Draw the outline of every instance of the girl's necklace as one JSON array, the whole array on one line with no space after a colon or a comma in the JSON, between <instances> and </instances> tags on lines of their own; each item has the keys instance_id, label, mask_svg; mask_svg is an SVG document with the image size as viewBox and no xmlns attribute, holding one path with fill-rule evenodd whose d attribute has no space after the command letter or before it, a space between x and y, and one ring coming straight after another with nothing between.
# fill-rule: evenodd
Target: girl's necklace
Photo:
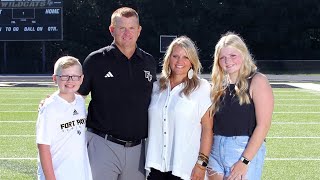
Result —
<instances>
[{"instance_id":1,"label":"girl's necklace","mask_svg":"<svg viewBox=\"0 0 320 180\"><path fill-rule=\"evenodd\" d=\"M232 91L230 88L230 84L228 85L229 95L232 96L233 95L234 97L234 88Z\"/></svg>"}]
</instances>

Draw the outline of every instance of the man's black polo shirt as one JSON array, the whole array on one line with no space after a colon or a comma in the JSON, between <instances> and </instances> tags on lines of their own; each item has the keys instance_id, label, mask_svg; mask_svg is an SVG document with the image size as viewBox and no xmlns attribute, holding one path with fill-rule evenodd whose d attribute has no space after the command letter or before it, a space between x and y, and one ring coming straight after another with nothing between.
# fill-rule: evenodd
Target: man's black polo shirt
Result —
<instances>
[{"instance_id":1,"label":"man's black polo shirt","mask_svg":"<svg viewBox=\"0 0 320 180\"><path fill-rule=\"evenodd\" d=\"M91 91L91 100L88 108L87 127L93 128L107 134L123 140L139 140L147 137L148 131L148 107L150 102L153 82L156 80L156 64L154 58L149 54L138 48L136 50L130 60L112 43L111 45L95 51L88 55L83 64L84 79L83 83L78 91L81 95L88 95Z\"/></svg>"}]
</instances>

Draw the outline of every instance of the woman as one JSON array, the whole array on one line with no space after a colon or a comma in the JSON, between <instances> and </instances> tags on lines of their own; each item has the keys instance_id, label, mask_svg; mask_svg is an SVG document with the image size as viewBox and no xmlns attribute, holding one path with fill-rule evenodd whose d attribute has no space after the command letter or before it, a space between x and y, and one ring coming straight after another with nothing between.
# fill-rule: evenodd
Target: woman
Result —
<instances>
[{"instance_id":1,"label":"woman","mask_svg":"<svg viewBox=\"0 0 320 180\"><path fill-rule=\"evenodd\" d=\"M210 84L205 80L199 78L201 66L198 55L197 49L192 40L184 36L177 38L171 43L166 52L164 58L162 72L160 79L154 83L151 101L149 108L149 133L146 163L145 167L149 172L148 180L186 179L204 179L205 172L212 143L212 120L209 115L209 107L211 106L210 93Z\"/></svg>"},{"instance_id":2,"label":"woman","mask_svg":"<svg viewBox=\"0 0 320 180\"><path fill-rule=\"evenodd\" d=\"M233 33L227 33L221 37L215 48L214 61L212 72L212 93L211 98L213 102L212 108L214 123L214 141L209 160L208 173L209 179L214 180L221 180L225 178L229 180L238 179L243 179L256 180L261 178L262 171L265 155L265 139L269 130L271 122L274 103L273 93L270 85L265 75L258 73L255 65L246 45L240 36Z\"/></svg>"}]
</instances>

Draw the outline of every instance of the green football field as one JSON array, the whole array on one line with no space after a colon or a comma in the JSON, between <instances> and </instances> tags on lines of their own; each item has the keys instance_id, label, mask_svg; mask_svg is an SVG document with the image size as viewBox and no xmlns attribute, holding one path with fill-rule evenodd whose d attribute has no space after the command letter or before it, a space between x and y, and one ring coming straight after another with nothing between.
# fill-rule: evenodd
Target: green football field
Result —
<instances>
[{"instance_id":1,"label":"green football field","mask_svg":"<svg viewBox=\"0 0 320 180\"><path fill-rule=\"evenodd\" d=\"M320 92L296 88L274 88L275 106L271 129L267 138L267 153L263 175L263 180L311 180L320 179ZM0 87L0 179L3 180L27 180L36 179L37 159L37 150L35 142L35 128L37 116L37 108L40 101L49 94L53 93L56 89L52 87Z\"/></svg>"}]
</instances>

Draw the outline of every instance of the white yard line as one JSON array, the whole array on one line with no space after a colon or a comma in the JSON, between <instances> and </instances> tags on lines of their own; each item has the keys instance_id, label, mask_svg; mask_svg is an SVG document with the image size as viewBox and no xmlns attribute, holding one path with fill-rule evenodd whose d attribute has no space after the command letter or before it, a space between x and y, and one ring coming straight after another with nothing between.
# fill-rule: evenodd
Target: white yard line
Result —
<instances>
[{"instance_id":1,"label":"white yard line","mask_svg":"<svg viewBox=\"0 0 320 180\"><path fill-rule=\"evenodd\" d=\"M282 89L284 88L279 88L277 89L273 89L273 92L280 93L301 93L306 92L306 89L301 89L299 88L295 89L287 90L287 88Z\"/></svg>"},{"instance_id":2,"label":"white yard line","mask_svg":"<svg viewBox=\"0 0 320 180\"><path fill-rule=\"evenodd\" d=\"M39 104L33 103L34 104L31 103L29 104L0 104L0 106L30 106L33 105L31 106L37 105Z\"/></svg>"},{"instance_id":3,"label":"white yard line","mask_svg":"<svg viewBox=\"0 0 320 180\"><path fill-rule=\"evenodd\" d=\"M278 97L295 97L298 95L296 94L276 94L273 96ZM314 97L314 94L302 94L304 95L300 94L302 95L299 94L299 97Z\"/></svg>"},{"instance_id":4,"label":"white yard line","mask_svg":"<svg viewBox=\"0 0 320 180\"><path fill-rule=\"evenodd\" d=\"M279 104L275 103L275 106L283 106L298 107L312 107L317 106L315 107L320 107L318 104Z\"/></svg>"},{"instance_id":5,"label":"white yard line","mask_svg":"<svg viewBox=\"0 0 320 180\"><path fill-rule=\"evenodd\" d=\"M36 137L36 135L0 135L0 137Z\"/></svg>"},{"instance_id":6,"label":"white yard line","mask_svg":"<svg viewBox=\"0 0 320 180\"><path fill-rule=\"evenodd\" d=\"M37 158L0 158L0 160L37 160Z\"/></svg>"},{"instance_id":7,"label":"white yard line","mask_svg":"<svg viewBox=\"0 0 320 180\"><path fill-rule=\"evenodd\" d=\"M316 136L312 137L267 137L267 139L320 139L320 137L314 137Z\"/></svg>"},{"instance_id":8,"label":"white yard line","mask_svg":"<svg viewBox=\"0 0 320 180\"><path fill-rule=\"evenodd\" d=\"M6 90L2 89L0 89L0 95L4 95L8 94L8 92L16 95L17 94L32 94L36 92L46 93L50 94L54 92L54 88L53 91L47 90L38 90L28 89L28 92L24 92L26 91L22 92L21 88L20 90L4 89Z\"/></svg>"},{"instance_id":9,"label":"white yard line","mask_svg":"<svg viewBox=\"0 0 320 180\"><path fill-rule=\"evenodd\" d=\"M277 122L273 122L271 123L277 125L281 125L285 124L286 126L286 124L291 125L316 125L320 124L320 120L319 122L279 122L275 121ZM1 121L0 119L0 123L36 123L36 121L23 120L9 121Z\"/></svg>"},{"instance_id":10,"label":"white yard line","mask_svg":"<svg viewBox=\"0 0 320 180\"><path fill-rule=\"evenodd\" d=\"M272 112L275 114L320 114L320 112Z\"/></svg>"},{"instance_id":11,"label":"white yard line","mask_svg":"<svg viewBox=\"0 0 320 180\"><path fill-rule=\"evenodd\" d=\"M320 137L314 136L309 136L311 137L305 136L299 136L301 137L297 136L299 137L295 136L273 136L269 137L268 135L267 139L320 139ZM36 135L0 135L0 137L36 137Z\"/></svg>"},{"instance_id":12,"label":"white yard line","mask_svg":"<svg viewBox=\"0 0 320 180\"><path fill-rule=\"evenodd\" d=\"M38 106L38 103L29 103L27 104L0 104L0 106ZM87 105L89 104L88 102Z\"/></svg>"},{"instance_id":13,"label":"white yard line","mask_svg":"<svg viewBox=\"0 0 320 180\"><path fill-rule=\"evenodd\" d=\"M320 161L320 158L265 158L265 160L270 161Z\"/></svg>"},{"instance_id":14,"label":"white yard line","mask_svg":"<svg viewBox=\"0 0 320 180\"><path fill-rule=\"evenodd\" d=\"M6 113L19 112L23 113L26 112L39 112L37 111L0 111L0 113Z\"/></svg>"},{"instance_id":15,"label":"white yard line","mask_svg":"<svg viewBox=\"0 0 320 180\"><path fill-rule=\"evenodd\" d=\"M320 112L272 112L276 114L278 113L281 114L320 114ZM18 112L22 112L20 113L25 112L39 112L37 111L0 111L0 113L5 113Z\"/></svg>"},{"instance_id":16,"label":"white yard line","mask_svg":"<svg viewBox=\"0 0 320 180\"><path fill-rule=\"evenodd\" d=\"M273 125L320 125L320 122L272 122Z\"/></svg>"},{"instance_id":17,"label":"white yard line","mask_svg":"<svg viewBox=\"0 0 320 180\"><path fill-rule=\"evenodd\" d=\"M41 100L41 97L34 98L28 97L8 97L4 98L7 100L14 99L36 99ZM43 100L43 97L42 98Z\"/></svg>"},{"instance_id":18,"label":"white yard line","mask_svg":"<svg viewBox=\"0 0 320 180\"><path fill-rule=\"evenodd\" d=\"M36 121L0 121L0 123L36 123Z\"/></svg>"},{"instance_id":19,"label":"white yard line","mask_svg":"<svg viewBox=\"0 0 320 180\"><path fill-rule=\"evenodd\" d=\"M320 161L320 158L270 158L266 157L265 160L268 161ZM0 158L0 160L37 160L37 158Z\"/></svg>"},{"instance_id":20,"label":"white yard line","mask_svg":"<svg viewBox=\"0 0 320 180\"><path fill-rule=\"evenodd\" d=\"M276 101L283 100L298 100L311 101L319 101L320 103L320 99L310 98L304 98L304 99L297 97L298 98L288 99L287 98L281 99L275 99Z\"/></svg>"},{"instance_id":21,"label":"white yard line","mask_svg":"<svg viewBox=\"0 0 320 180\"><path fill-rule=\"evenodd\" d=\"M42 92L30 91L29 92L26 88L26 90L22 90L15 92L4 92L0 90L0 95L5 96L10 96L7 98L19 98L17 97L26 98L34 98L40 96L38 95L42 95L38 93L42 93ZM42 97L43 96L47 97L46 96L51 94L55 92L47 92L49 93L43 92ZM14 97L9 97L12 96Z\"/></svg>"},{"instance_id":22,"label":"white yard line","mask_svg":"<svg viewBox=\"0 0 320 180\"><path fill-rule=\"evenodd\" d=\"M272 122L272 124L279 125L319 125L320 123L320 122ZM36 121L23 121L25 120L20 121L16 120L18 121L1 121L0 119L0 123L36 123Z\"/></svg>"}]
</instances>

